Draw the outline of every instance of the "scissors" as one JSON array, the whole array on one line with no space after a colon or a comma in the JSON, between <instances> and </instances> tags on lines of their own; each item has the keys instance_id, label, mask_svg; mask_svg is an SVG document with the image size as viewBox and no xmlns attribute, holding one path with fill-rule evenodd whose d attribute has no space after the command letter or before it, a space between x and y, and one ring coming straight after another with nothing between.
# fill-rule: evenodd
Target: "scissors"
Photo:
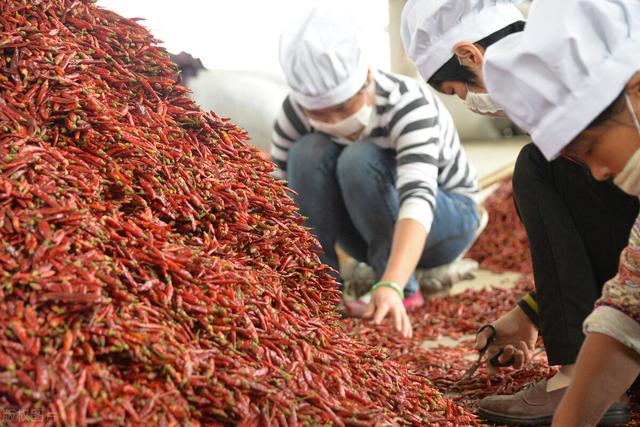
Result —
<instances>
[{"instance_id":1,"label":"scissors","mask_svg":"<svg viewBox=\"0 0 640 427\"><path fill-rule=\"evenodd\" d=\"M476 336L486 329L490 329L491 333L484 347L479 350L479 357L464 374L460 379L453 384L453 388L460 383L472 377L479 367L486 363L488 358L484 357L487 351L496 338L497 332L495 327L490 324L482 326L477 332ZM505 367L513 365L516 360L512 357L506 362L500 362L499 358L503 353L504 349L502 347L494 356L489 359L489 364L495 367Z\"/></svg>"}]
</instances>

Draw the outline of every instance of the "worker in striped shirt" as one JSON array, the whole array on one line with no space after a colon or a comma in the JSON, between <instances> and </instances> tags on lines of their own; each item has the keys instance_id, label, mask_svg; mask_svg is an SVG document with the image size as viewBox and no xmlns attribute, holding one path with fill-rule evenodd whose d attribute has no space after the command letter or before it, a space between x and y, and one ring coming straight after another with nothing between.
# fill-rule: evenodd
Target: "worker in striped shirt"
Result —
<instances>
[{"instance_id":1,"label":"worker in striped shirt","mask_svg":"<svg viewBox=\"0 0 640 427\"><path fill-rule=\"evenodd\" d=\"M361 313L378 323L387 316L392 316L397 330L409 338L413 330L405 310L424 304L414 273L415 267L430 268L451 263L461 256L472 243L479 225L479 209L474 197L478 190L475 170L468 161L460 142L451 116L442 103L430 93L422 90L415 80L373 69L362 49L356 23L347 14L323 7L313 9L282 32L280 44L280 61L291 92L285 101L274 126L271 155L278 168L276 172L295 192L294 198L322 246L321 260L338 271L339 266L335 246L337 242L351 256L372 266L379 281L372 287L369 302Z\"/></svg>"}]
</instances>

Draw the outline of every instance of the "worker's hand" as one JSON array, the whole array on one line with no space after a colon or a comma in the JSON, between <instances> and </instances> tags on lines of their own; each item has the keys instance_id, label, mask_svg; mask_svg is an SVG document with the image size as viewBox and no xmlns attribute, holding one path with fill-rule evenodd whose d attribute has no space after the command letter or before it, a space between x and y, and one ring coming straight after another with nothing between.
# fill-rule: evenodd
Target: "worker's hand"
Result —
<instances>
[{"instance_id":1,"label":"worker's hand","mask_svg":"<svg viewBox=\"0 0 640 427\"><path fill-rule=\"evenodd\" d=\"M507 363L512 357L514 361L513 366L516 369L520 369L528 363L532 359L538 335L538 329L520 307L516 306L515 308L495 321L493 325L496 329L496 338L488 350L487 353L489 360L502 349L504 349L502 355L497 359L502 363ZM476 339L475 348L479 350L483 348L486 344L491 335L491 329L487 328L477 335ZM494 374L497 368L488 363L488 370L490 374Z\"/></svg>"},{"instance_id":2,"label":"worker's hand","mask_svg":"<svg viewBox=\"0 0 640 427\"><path fill-rule=\"evenodd\" d=\"M395 325L395 329L402 334L403 338L412 338L412 328L411 323L399 294L395 289L388 287L380 287L373 292L371 301L367 310L364 316L366 318L373 318L374 323L379 325L386 316L391 315Z\"/></svg>"}]
</instances>

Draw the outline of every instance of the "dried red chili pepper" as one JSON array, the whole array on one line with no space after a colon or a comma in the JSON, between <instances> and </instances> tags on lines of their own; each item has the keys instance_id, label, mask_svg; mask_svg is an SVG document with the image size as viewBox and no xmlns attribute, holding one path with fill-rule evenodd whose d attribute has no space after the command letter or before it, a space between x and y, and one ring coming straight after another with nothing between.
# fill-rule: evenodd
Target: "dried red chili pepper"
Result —
<instances>
[{"instance_id":1,"label":"dried red chili pepper","mask_svg":"<svg viewBox=\"0 0 640 427\"><path fill-rule=\"evenodd\" d=\"M42 420L45 424L158 425L426 425L440 421L471 425L475 417L440 396L426 378L413 375L404 367L349 336L341 326L336 310L340 295L327 267L320 264L315 251L316 245L283 184L271 178L272 165L246 143L247 135L223 118L201 111L189 97L166 53L141 25L98 7L90 0L1 1L0 7L0 295L0 409L46 409L52 416Z\"/></svg>"},{"instance_id":2,"label":"dried red chili pepper","mask_svg":"<svg viewBox=\"0 0 640 427\"><path fill-rule=\"evenodd\" d=\"M478 261L482 267L498 272L512 271L527 274L532 272L530 248L526 232L517 213L513 199L512 183L510 179L501 183L497 190L485 201L484 205L489 215L489 221L486 228L469 251L467 256Z\"/></svg>"}]
</instances>

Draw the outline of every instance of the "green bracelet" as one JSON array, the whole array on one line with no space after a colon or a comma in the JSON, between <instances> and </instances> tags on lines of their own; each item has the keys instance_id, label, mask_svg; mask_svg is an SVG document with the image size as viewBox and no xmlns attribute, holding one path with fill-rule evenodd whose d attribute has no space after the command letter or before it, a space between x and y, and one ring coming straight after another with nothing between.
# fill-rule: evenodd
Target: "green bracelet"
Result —
<instances>
[{"instance_id":1,"label":"green bracelet","mask_svg":"<svg viewBox=\"0 0 640 427\"><path fill-rule=\"evenodd\" d=\"M372 288L372 293L376 291L378 289L382 287L389 287L397 291L402 301L404 298L404 292L402 288L396 283L388 281L380 281L382 282L377 282Z\"/></svg>"}]
</instances>

